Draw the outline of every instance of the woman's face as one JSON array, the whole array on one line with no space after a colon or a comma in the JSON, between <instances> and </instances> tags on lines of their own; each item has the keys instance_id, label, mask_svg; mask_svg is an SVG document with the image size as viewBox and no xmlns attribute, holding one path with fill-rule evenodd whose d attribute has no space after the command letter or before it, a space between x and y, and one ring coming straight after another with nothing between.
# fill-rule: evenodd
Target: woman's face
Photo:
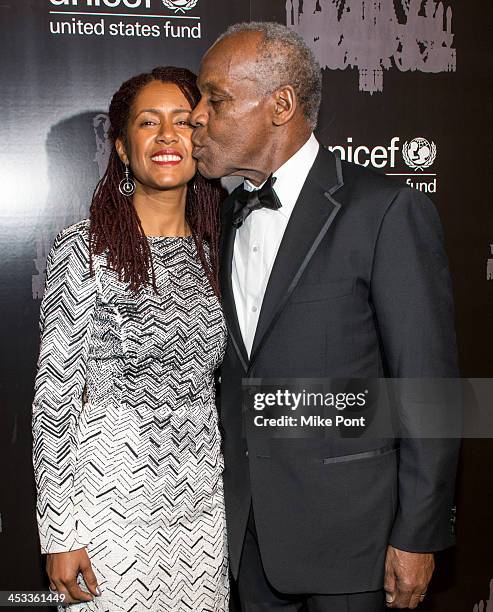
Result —
<instances>
[{"instance_id":1,"label":"woman's face","mask_svg":"<svg viewBox=\"0 0 493 612\"><path fill-rule=\"evenodd\" d=\"M121 160L125 163L129 163L133 175L137 183L137 190L144 189L166 190L182 186L189 182L196 172L196 163L192 157L192 152L190 116L192 110L189 103L176 84L153 81L141 89L135 99L131 109L127 129L126 143L119 139L115 143Z\"/></svg>"}]
</instances>

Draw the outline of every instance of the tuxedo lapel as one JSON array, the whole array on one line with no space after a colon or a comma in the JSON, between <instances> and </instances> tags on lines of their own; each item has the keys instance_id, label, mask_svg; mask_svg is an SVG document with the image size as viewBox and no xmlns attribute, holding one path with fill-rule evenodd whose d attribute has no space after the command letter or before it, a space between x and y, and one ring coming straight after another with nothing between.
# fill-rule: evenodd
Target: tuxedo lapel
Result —
<instances>
[{"instance_id":1,"label":"tuxedo lapel","mask_svg":"<svg viewBox=\"0 0 493 612\"><path fill-rule=\"evenodd\" d=\"M232 284L232 264L236 231L232 223L234 213L235 191L229 197L224 204L225 210L222 220L222 228L220 250L220 275L222 299L222 304L229 333L230 339L237 353L239 359L246 373L248 366L248 357L239 325Z\"/></svg>"},{"instance_id":2,"label":"tuxedo lapel","mask_svg":"<svg viewBox=\"0 0 493 612\"><path fill-rule=\"evenodd\" d=\"M320 146L320 150L307 178L292 213L278 251L269 279L263 301L252 348L249 367L251 368L277 319L318 246L328 230L340 208L340 204L332 196L343 185L341 164L339 158ZM227 272L231 284L231 263Z\"/></svg>"}]
</instances>

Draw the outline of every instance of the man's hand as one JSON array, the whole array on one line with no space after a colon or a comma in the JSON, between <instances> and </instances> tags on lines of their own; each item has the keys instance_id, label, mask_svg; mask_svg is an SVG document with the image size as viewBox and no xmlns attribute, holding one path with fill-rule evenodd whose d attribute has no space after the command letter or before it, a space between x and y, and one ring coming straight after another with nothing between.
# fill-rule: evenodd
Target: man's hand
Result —
<instances>
[{"instance_id":1,"label":"man's hand","mask_svg":"<svg viewBox=\"0 0 493 612\"><path fill-rule=\"evenodd\" d=\"M85 547L71 552L54 553L47 555L46 569L50 580L50 589L66 596L63 604L92 601L93 597L88 593L84 592L79 586L77 582L77 577L79 572L83 574L84 580L91 594L97 596L102 595L98 587L97 579L92 569L90 561Z\"/></svg>"},{"instance_id":2,"label":"man's hand","mask_svg":"<svg viewBox=\"0 0 493 612\"><path fill-rule=\"evenodd\" d=\"M387 608L406 608L415 609L423 599L434 570L434 553L413 553L400 550L388 545L385 568L384 588L386 592Z\"/></svg>"}]
</instances>

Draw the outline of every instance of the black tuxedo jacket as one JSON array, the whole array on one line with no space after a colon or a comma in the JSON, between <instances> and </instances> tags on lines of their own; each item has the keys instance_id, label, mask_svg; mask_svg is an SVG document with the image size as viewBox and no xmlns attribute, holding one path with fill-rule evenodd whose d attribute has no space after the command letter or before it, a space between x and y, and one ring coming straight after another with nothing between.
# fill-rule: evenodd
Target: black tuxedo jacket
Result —
<instances>
[{"instance_id":1,"label":"black tuxedo jacket","mask_svg":"<svg viewBox=\"0 0 493 612\"><path fill-rule=\"evenodd\" d=\"M250 359L246 353L238 323L232 290L231 273L235 231L232 226L235 193L231 194L222 208L221 279L224 310L229 330L227 350L221 370L220 416L224 439L225 470L224 479L231 570L237 576L250 504L253 503L262 561L269 581L278 591L290 593L331 593L358 592L382 588L386 545L417 552L437 551L454 543L450 521L459 441L406 439L389 444L389 440L304 438L270 440L268 448L256 438L255 430L242 425L242 378L403 377L457 377L456 350L451 286L438 214L425 195L359 166L345 163L321 147L294 209L283 238L266 289Z\"/></svg>"}]
</instances>

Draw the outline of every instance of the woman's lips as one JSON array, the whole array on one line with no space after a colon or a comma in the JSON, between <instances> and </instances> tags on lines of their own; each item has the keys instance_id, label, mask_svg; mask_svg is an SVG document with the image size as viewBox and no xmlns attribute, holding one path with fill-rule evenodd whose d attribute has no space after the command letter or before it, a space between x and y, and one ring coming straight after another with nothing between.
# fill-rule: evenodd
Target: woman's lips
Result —
<instances>
[{"instance_id":1,"label":"woman's lips","mask_svg":"<svg viewBox=\"0 0 493 612\"><path fill-rule=\"evenodd\" d=\"M183 157L179 152L172 150L164 150L154 153L151 157L151 161L156 164L162 166L175 166L182 162Z\"/></svg>"}]
</instances>

